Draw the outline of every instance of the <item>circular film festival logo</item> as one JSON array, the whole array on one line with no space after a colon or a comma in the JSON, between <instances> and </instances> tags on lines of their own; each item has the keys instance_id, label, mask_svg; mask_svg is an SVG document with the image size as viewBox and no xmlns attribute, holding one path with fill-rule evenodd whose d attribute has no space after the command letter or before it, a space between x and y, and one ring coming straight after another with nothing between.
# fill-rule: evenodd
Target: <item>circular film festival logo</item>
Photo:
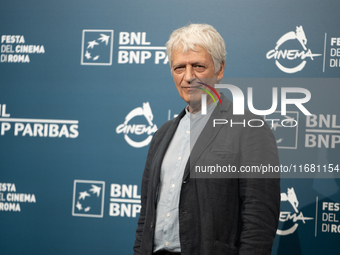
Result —
<instances>
[{"instance_id":1,"label":"circular film festival logo","mask_svg":"<svg viewBox=\"0 0 340 255\"><path fill-rule=\"evenodd\" d=\"M151 142L152 138L152 134L157 131L157 125L152 123L153 115L148 101L147 103L143 103L143 107L138 107L132 110L126 117L124 123L119 125L116 129L117 134L124 133L124 138L129 145L136 148L140 148L146 146ZM149 125L141 124L130 124L130 121L134 118L139 116L144 116L146 120ZM147 138L142 141L135 141L128 136L138 135L137 136L143 135L148 134Z\"/></svg>"},{"instance_id":2,"label":"circular film festival logo","mask_svg":"<svg viewBox=\"0 0 340 255\"><path fill-rule=\"evenodd\" d=\"M307 39L302 26L297 26L295 32L291 31L283 35L276 43L275 48L267 52L266 57L268 59L274 58L276 66L282 71L286 73L295 73L302 70L305 66L307 62L307 58L314 60L313 56L314 57L320 56L323 54L313 54L311 50L306 47L307 43ZM304 50L292 49L289 50L285 49L284 50L280 49L282 45L291 40L297 40L300 44ZM293 67L287 67L280 63L280 59L284 61L286 59L292 61L299 59L302 61L299 64Z\"/></svg>"},{"instance_id":3,"label":"circular film festival logo","mask_svg":"<svg viewBox=\"0 0 340 255\"><path fill-rule=\"evenodd\" d=\"M295 232L300 222L307 223L304 221L313 219L315 218L308 217L304 217L303 213L298 209L299 203L293 187L287 189L287 193L281 193L281 202L285 202L285 201L289 202L294 212L290 211L281 211L280 213L280 217L279 221L290 227L286 227L283 229L277 229L277 234L283 236L291 234Z\"/></svg>"}]
</instances>

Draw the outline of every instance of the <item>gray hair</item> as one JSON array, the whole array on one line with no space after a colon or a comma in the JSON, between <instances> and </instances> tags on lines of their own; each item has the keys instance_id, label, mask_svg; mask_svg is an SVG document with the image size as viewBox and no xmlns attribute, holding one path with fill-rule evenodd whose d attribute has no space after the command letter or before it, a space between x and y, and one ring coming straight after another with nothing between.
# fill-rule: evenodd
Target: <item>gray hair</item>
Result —
<instances>
[{"instance_id":1,"label":"gray hair","mask_svg":"<svg viewBox=\"0 0 340 255\"><path fill-rule=\"evenodd\" d=\"M216 29L210 25L206 24L191 24L188 26L186 26L173 31L166 45L167 54L169 59L170 66L172 69L172 51L180 46L184 47L183 48L183 53L189 50L197 51L194 46L199 46L205 49L209 53L212 58L214 64L215 72L220 71L221 63L225 63L226 55L225 44L223 39Z\"/></svg>"}]
</instances>

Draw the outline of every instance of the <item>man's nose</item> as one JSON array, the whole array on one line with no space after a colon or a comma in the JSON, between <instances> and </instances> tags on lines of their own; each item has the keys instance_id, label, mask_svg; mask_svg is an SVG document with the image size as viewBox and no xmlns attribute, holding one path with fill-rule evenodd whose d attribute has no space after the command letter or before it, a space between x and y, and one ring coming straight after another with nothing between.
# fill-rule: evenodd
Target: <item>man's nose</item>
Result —
<instances>
[{"instance_id":1,"label":"man's nose","mask_svg":"<svg viewBox=\"0 0 340 255\"><path fill-rule=\"evenodd\" d=\"M193 69L190 65L188 68L187 66L185 72L184 76L184 80L188 82L189 83L195 78L195 74Z\"/></svg>"}]
</instances>

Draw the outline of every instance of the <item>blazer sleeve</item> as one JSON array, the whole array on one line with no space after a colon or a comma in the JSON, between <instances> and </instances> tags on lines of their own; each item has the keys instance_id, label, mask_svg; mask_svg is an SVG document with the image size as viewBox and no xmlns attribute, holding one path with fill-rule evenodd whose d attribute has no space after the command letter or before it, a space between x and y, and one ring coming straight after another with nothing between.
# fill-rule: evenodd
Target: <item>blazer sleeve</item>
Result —
<instances>
[{"instance_id":1,"label":"blazer sleeve","mask_svg":"<svg viewBox=\"0 0 340 255\"><path fill-rule=\"evenodd\" d=\"M147 157L145 167L142 178L141 191L141 206L140 215L138 221L138 225L136 231L135 237L136 237L133 249L134 251L134 255L140 254L140 249L143 235L144 225L146 215L147 197L149 181L150 173L150 168L152 160L154 153L154 148L155 142L156 132L152 140L151 144L149 148Z\"/></svg>"},{"instance_id":2,"label":"blazer sleeve","mask_svg":"<svg viewBox=\"0 0 340 255\"><path fill-rule=\"evenodd\" d=\"M249 254L256 255L270 255L278 224L280 209L280 176L278 172L266 178L250 176L239 179L239 194L241 201L241 216L242 226L238 254L243 255ZM241 150L240 165L257 166L264 165L279 166L279 160L276 141L272 132L266 124L263 128L249 128L243 135L241 142Z\"/></svg>"},{"instance_id":3,"label":"blazer sleeve","mask_svg":"<svg viewBox=\"0 0 340 255\"><path fill-rule=\"evenodd\" d=\"M133 246L134 254L135 255L140 254L140 248L143 236L144 225L146 213L147 197L149 181L150 172L150 168L154 152L153 148L155 143L156 132L152 140L150 147L149 146L148 156L147 156L144 170L142 179L141 194L141 208L137 224L135 245Z\"/></svg>"}]
</instances>

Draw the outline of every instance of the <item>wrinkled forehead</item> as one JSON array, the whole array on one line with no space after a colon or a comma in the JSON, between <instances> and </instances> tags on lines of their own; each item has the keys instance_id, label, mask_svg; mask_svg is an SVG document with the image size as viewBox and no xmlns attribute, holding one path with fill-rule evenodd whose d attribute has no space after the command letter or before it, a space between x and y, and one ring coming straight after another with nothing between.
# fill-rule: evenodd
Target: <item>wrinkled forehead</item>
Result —
<instances>
[{"instance_id":1,"label":"wrinkled forehead","mask_svg":"<svg viewBox=\"0 0 340 255\"><path fill-rule=\"evenodd\" d=\"M208 65L213 64L213 61L211 56L206 50L201 47L196 45L194 49L192 50L188 47L186 51L183 46L179 47L172 52L171 67L171 71L174 68L184 64L187 65L187 64L194 65L192 64Z\"/></svg>"},{"instance_id":2,"label":"wrinkled forehead","mask_svg":"<svg viewBox=\"0 0 340 255\"><path fill-rule=\"evenodd\" d=\"M177 44L176 47L174 47L172 51L172 55L171 64L173 64L174 57L176 56L177 61L179 57L180 58L185 57L188 55L189 55L201 58L203 57L205 61L212 61L212 57L210 53L205 49L201 46L194 44L190 45L182 44ZM191 55L190 53L193 52L198 54Z\"/></svg>"},{"instance_id":3,"label":"wrinkled forehead","mask_svg":"<svg viewBox=\"0 0 340 255\"><path fill-rule=\"evenodd\" d=\"M191 51L198 52L204 50L206 51L206 49L200 45L192 43L184 42L185 41L180 41L173 45L172 53L177 52L175 53L180 53L184 54L191 50Z\"/></svg>"}]
</instances>

